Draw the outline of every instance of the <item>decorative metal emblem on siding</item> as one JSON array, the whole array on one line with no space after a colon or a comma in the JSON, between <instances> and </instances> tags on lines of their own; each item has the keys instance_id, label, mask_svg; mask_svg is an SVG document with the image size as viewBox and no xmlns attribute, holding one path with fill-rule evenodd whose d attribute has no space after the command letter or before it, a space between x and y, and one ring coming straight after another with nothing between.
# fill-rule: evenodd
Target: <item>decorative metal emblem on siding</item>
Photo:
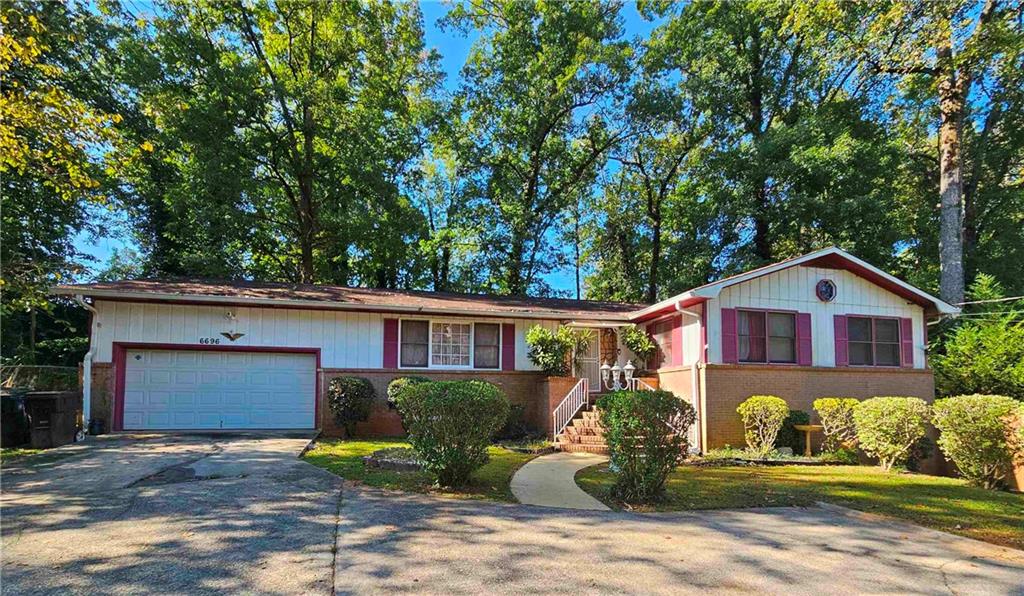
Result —
<instances>
[{"instance_id":1,"label":"decorative metal emblem on siding","mask_svg":"<svg viewBox=\"0 0 1024 596\"><path fill-rule=\"evenodd\" d=\"M221 335L233 342L245 335L244 333L235 332L231 333L227 332L222 332Z\"/></svg>"},{"instance_id":2,"label":"decorative metal emblem on siding","mask_svg":"<svg viewBox=\"0 0 1024 596\"><path fill-rule=\"evenodd\" d=\"M815 288L815 292L818 299L824 302L831 302L836 298L837 292L836 284L831 279L823 279L818 281Z\"/></svg>"}]
</instances>

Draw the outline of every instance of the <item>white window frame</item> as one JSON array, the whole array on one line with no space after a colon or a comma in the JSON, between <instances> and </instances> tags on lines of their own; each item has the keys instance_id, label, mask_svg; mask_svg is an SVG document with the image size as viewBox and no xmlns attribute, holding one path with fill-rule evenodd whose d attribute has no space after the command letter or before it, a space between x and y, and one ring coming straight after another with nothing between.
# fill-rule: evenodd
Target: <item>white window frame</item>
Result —
<instances>
[{"instance_id":1,"label":"white window frame","mask_svg":"<svg viewBox=\"0 0 1024 596\"><path fill-rule=\"evenodd\" d=\"M399 368L405 370L448 370L493 372L502 370L504 354L504 326L501 321L483 321L452 319L399 318L398 349L398 360ZM433 327L435 323L442 324L446 323L453 324L470 325L469 340L469 350L470 360L468 365L433 365ZM415 366L403 366L401 358L403 321L426 321L428 325L428 343L427 366L423 367ZM475 326L478 322L488 324L498 324L499 334L498 350L499 354L497 366L492 368L475 368Z\"/></svg>"}]
</instances>

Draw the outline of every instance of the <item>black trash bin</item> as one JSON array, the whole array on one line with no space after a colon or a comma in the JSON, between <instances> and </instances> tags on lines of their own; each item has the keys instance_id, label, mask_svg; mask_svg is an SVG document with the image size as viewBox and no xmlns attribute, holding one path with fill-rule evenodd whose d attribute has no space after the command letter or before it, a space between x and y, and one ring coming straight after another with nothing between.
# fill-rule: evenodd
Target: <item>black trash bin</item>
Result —
<instances>
[{"instance_id":1,"label":"black trash bin","mask_svg":"<svg viewBox=\"0 0 1024 596\"><path fill-rule=\"evenodd\" d=\"M22 389L5 389L0 394L0 447L15 447L29 443L29 423L25 406L26 391Z\"/></svg>"},{"instance_id":2,"label":"black trash bin","mask_svg":"<svg viewBox=\"0 0 1024 596\"><path fill-rule=\"evenodd\" d=\"M56 447L73 442L77 429L78 412L81 406L81 395L76 392L40 391L26 394L26 409L30 423L30 444L32 448L41 449Z\"/></svg>"}]
</instances>

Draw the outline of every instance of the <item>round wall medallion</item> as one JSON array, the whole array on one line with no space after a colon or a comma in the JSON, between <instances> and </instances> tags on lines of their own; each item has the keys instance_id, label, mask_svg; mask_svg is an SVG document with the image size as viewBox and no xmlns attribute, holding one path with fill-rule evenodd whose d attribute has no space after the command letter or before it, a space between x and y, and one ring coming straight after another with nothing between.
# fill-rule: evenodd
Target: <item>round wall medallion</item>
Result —
<instances>
[{"instance_id":1,"label":"round wall medallion","mask_svg":"<svg viewBox=\"0 0 1024 596\"><path fill-rule=\"evenodd\" d=\"M823 279L816 283L815 292L818 299L825 302L830 302L834 300L837 294L837 289L836 284L831 280L827 279Z\"/></svg>"}]
</instances>

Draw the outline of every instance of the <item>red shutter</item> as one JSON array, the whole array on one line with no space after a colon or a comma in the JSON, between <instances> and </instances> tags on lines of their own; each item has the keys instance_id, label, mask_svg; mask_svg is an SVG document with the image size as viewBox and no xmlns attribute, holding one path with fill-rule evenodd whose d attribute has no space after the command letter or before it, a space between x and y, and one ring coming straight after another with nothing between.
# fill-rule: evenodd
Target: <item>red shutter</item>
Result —
<instances>
[{"instance_id":1,"label":"red shutter","mask_svg":"<svg viewBox=\"0 0 1024 596\"><path fill-rule=\"evenodd\" d=\"M812 366L812 332L811 315L808 313L797 313L797 320L796 332L797 344L797 364L804 366Z\"/></svg>"},{"instance_id":2,"label":"red shutter","mask_svg":"<svg viewBox=\"0 0 1024 596\"><path fill-rule=\"evenodd\" d=\"M913 367L913 339L912 318L900 318L900 336L902 352L902 367Z\"/></svg>"},{"instance_id":3,"label":"red shutter","mask_svg":"<svg viewBox=\"0 0 1024 596\"><path fill-rule=\"evenodd\" d=\"M848 366L848 354L847 317L844 315L834 315L834 330L835 352L835 366Z\"/></svg>"},{"instance_id":4,"label":"red shutter","mask_svg":"<svg viewBox=\"0 0 1024 596\"><path fill-rule=\"evenodd\" d=\"M679 366L683 364L683 344L682 321L682 315L673 318L671 331L672 335L672 345L671 364L674 366Z\"/></svg>"},{"instance_id":5,"label":"red shutter","mask_svg":"<svg viewBox=\"0 0 1024 596\"><path fill-rule=\"evenodd\" d=\"M501 369L504 371L510 371L515 370L515 324L502 324L501 341Z\"/></svg>"},{"instance_id":6,"label":"red shutter","mask_svg":"<svg viewBox=\"0 0 1024 596\"><path fill-rule=\"evenodd\" d=\"M730 364L738 363L737 329L736 310L731 308L721 308L721 323L722 327L721 336L722 346L721 350L723 363Z\"/></svg>"},{"instance_id":7,"label":"red shutter","mask_svg":"<svg viewBox=\"0 0 1024 596\"><path fill-rule=\"evenodd\" d=\"M398 368L398 335L399 337L398 327L399 321L396 319L383 319L383 368Z\"/></svg>"}]
</instances>

